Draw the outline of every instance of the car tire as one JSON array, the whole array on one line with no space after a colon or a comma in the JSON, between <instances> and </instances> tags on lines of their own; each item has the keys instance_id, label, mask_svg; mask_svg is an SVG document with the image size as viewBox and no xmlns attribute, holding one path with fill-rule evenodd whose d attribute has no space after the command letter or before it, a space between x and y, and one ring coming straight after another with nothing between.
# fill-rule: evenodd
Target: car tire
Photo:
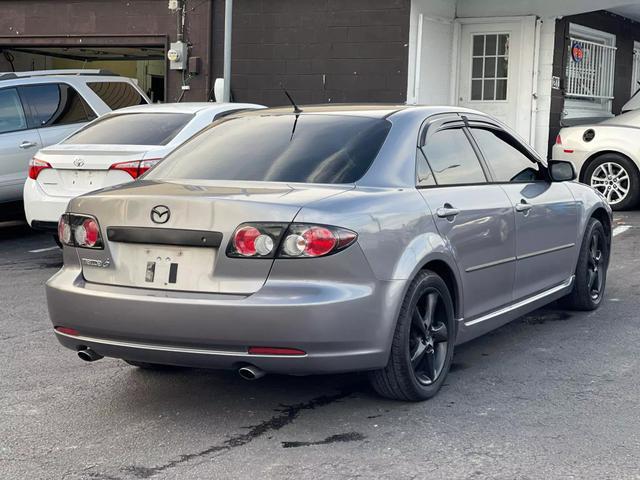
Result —
<instances>
[{"instance_id":1,"label":"car tire","mask_svg":"<svg viewBox=\"0 0 640 480\"><path fill-rule=\"evenodd\" d=\"M612 210L626 210L634 208L640 200L640 174L636 165L629 159L617 153L608 153L599 156L592 162L588 166L584 174L584 182L602 193L609 202ZM620 201L613 203L610 201L616 194L613 190L610 197L607 196L607 186L614 190L618 190L618 185L622 186L626 185L628 189L626 196ZM618 178L609 179L607 174L609 167L613 170L614 176L619 173L625 177L624 183L618 183ZM617 182L606 185L606 182L610 182L615 179Z\"/></svg>"},{"instance_id":2,"label":"car tire","mask_svg":"<svg viewBox=\"0 0 640 480\"><path fill-rule=\"evenodd\" d=\"M605 292L607 271L609 260L609 244L603 226L599 220L592 218L588 222L582 242L575 273L574 284L572 292L561 300L561 306L569 310L588 311L597 309L601 303Z\"/></svg>"},{"instance_id":3,"label":"car tire","mask_svg":"<svg viewBox=\"0 0 640 480\"><path fill-rule=\"evenodd\" d=\"M124 359L124 362L130 365L141 369L150 370L160 370L170 368L170 367L166 365L158 364L143 362L135 361Z\"/></svg>"},{"instance_id":4,"label":"car tire","mask_svg":"<svg viewBox=\"0 0 640 480\"><path fill-rule=\"evenodd\" d=\"M62 249L63 247L63 246L57 234L53 234L52 236L54 241L59 248Z\"/></svg>"},{"instance_id":5,"label":"car tire","mask_svg":"<svg viewBox=\"0 0 640 480\"><path fill-rule=\"evenodd\" d=\"M392 342L390 354L386 367L369 373L370 382L377 393L386 398L405 401L422 401L433 397L441 387L449 370L453 356L456 328L452 298L446 285L440 276L430 270L423 270L413 280L402 303Z\"/></svg>"}]
</instances>

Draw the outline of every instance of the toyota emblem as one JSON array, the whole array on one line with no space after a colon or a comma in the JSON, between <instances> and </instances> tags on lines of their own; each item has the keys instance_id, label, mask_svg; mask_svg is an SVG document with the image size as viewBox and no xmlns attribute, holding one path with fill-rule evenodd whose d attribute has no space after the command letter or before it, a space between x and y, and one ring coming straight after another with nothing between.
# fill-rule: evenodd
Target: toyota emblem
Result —
<instances>
[{"instance_id":1,"label":"toyota emblem","mask_svg":"<svg viewBox=\"0 0 640 480\"><path fill-rule=\"evenodd\" d=\"M73 161L74 166L79 167L80 167L84 166L85 162L81 157L75 157Z\"/></svg>"},{"instance_id":2,"label":"toyota emblem","mask_svg":"<svg viewBox=\"0 0 640 480\"><path fill-rule=\"evenodd\" d=\"M151 220L155 223L159 224L163 224L167 222L170 218L170 211L168 207L163 205L159 205L152 208L151 213Z\"/></svg>"}]
</instances>

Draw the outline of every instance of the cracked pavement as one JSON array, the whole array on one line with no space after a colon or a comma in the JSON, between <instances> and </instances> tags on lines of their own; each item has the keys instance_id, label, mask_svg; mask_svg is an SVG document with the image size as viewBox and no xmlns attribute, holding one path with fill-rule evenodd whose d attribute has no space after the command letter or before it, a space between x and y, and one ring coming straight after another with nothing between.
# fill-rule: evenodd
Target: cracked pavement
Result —
<instances>
[{"instance_id":1,"label":"cracked pavement","mask_svg":"<svg viewBox=\"0 0 640 480\"><path fill-rule=\"evenodd\" d=\"M57 344L47 316L43 284L61 265L57 249L34 253L28 251L54 246L49 236L31 232L25 227L0 227L0 479L132 480L141 479L330 479L334 478L427 479L499 479L640 478L640 361L639 272L640 212L616 215L616 224L632 226L615 238L606 298L600 310L588 313L563 312L551 308L538 311L457 349L452 370L439 396L428 402L413 405L380 399L371 391L363 375L300 377L268 376L257 382L246 382L233 373L175 368L158 372L140 371L112 358L88 364Z\"/></svg>"}]
</instances>

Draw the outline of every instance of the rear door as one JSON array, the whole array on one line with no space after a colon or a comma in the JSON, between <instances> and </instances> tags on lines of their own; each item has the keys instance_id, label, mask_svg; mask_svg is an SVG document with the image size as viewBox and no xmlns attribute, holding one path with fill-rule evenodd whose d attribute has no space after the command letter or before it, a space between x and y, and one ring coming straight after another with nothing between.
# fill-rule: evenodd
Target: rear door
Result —
<instances>
[{"instance_id":1,"label":"rear door","mask_svg":"<svg viewBox=\"0 0 640 480\"><path fill-rule=\"evenodd\" d=\"M30 113L29 119L30 127L38 129L43 145L47 146L58 143L86 123L98 117L96 114L77 91L69 85L62 83L50 83L46 84L24 86L20 87L20 94L28 105Z\"/></svg>"},{"instance_id":2,"label":"rear door","mask_svg":"<svg viewBox=\"0 0 640 480\"><path fill-rule=\"evenodd\" d=\"M22 190L27 174L29 161L41 145L41 141L38 131L29 127L27 113L24 108L17 89L13 88L0 89L0 202L7 201L15 201L22 198Z\"/></svg>"},{"instance_id":3,"label":"rear door","mask_svg":"<svg viewBox=\"0 0 640 480\"><path fill-rule=\"evenodd\" d=\"M573 274L578 224L576 203L568 187L563 183L551 182L545 168L528 148L497 125L480 122L471 122L471 132L491 172L494 182L502 187L509 197L515 213L517 234L516 262L516 278L514 290L514 299L519 300L550 288L567 280Z\"/></svg>"},{"instance_id":4,"label":"rear door","mask_svg":"<svg viewBox=\"0 0 640 480\"><path fill-rule=\"evenodd\" d=\"M511 302L515 268L515 219L512 205L503 189L498 185L489 184L487 174L474 149L460 117L452 116L429 122L422 146L418 150L419 190L432 211L439 232L450 245L456 260L463 283L464 313L466 321L497 309Z\"/></svg>"}]
</instances>

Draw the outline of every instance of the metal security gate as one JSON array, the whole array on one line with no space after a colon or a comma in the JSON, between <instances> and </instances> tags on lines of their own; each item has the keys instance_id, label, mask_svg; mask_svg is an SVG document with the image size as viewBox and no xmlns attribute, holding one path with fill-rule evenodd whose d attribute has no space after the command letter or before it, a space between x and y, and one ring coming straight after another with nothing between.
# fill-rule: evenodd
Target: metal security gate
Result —
<instances>
[{"instance_id":1,"label":"metal security gate","mask_svg":"<svg viewBox=\"0 0 640 480\"><path fill-rule=\"evenodd\" d=\"M566 93L566 97L610 100L614 99L614 80L616 47L575 37L571 37L569 44L569 59L566 72Z\"/></svg>"}]
</instances>

